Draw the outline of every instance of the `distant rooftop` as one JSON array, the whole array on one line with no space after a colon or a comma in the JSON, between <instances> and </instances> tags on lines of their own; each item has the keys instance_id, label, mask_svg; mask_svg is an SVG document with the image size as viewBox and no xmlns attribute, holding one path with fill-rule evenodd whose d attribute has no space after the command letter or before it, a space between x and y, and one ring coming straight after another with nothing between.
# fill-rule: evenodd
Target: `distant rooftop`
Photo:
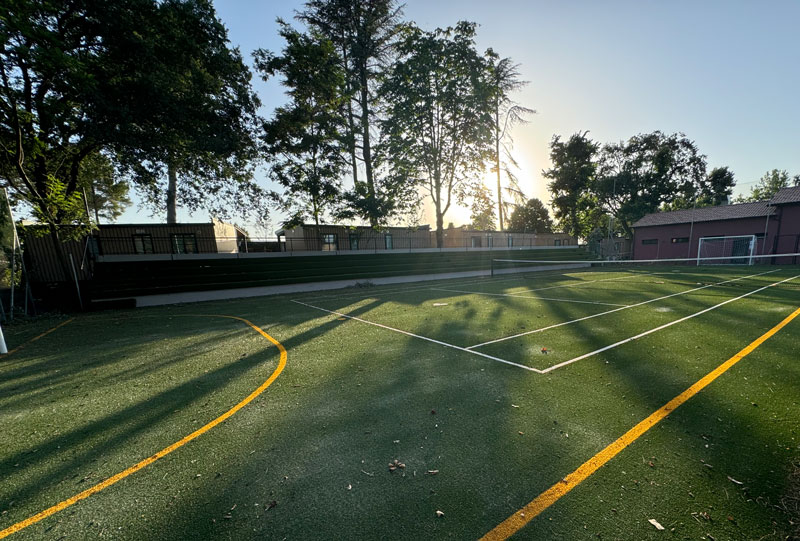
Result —
<instances>
[{"instance_id":1,"label":"distant rooftop","mask_svg":"<svg viewBox=\"0 0 800 541\"><path fill-rule=\"evenodd\" d=\"M659 212L647 215L634 223L632 227L642 227L670 225L694 222L703 222L723 220L772 216L775 212L774 205L800 203L800 186L781 189L770 201L707 207L666 212Z\"/></svg>"},{"instance_id":2,"label":"distant rooftop","mask_svg":"<svg viewBox=\"0 0 800 541\"><path fill-rule=\"evenodd\" d=\"M772 205L777 205L791 203L800 203L800 186L795 187L783 188L768 202Z\"/></svg>"},{"instance_id":3,"label":"distant rooftop","mask_svg":"<svg viewBox=\"0 0 800 541\"><path fill-rule=\"evenodd\" d=\"M695 222L704 222L733 219L764 217L774 214L775 208L769 205L769 201L707 207L649 214L634 223L632 227L643 227L667 225Z\"/></svg>"}]
</instances>

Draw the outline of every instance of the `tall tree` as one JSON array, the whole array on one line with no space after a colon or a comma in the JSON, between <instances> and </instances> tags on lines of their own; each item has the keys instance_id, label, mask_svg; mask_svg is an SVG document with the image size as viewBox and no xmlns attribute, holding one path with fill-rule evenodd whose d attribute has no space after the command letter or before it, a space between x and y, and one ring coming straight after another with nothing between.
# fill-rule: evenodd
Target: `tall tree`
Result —
<instances>
[{"instance_id":1,"label":"tall tree","mask_svg":"<svg viewBox=\"0 0 800 541\"><path fill-rule=\"evenodd\" d=\"M80 236L90 229L79 185L81 167L84 160L117 139L121 126L131 125L131 118L119 114L118 97L124 100L129 79L122 77L106 77L115 67L112 57L120 31L131 35L156 14L155 3L145 0L123 0L104 6L85 0L50 2L42 0L12 0L0 4L0 163L0 176L15 200L25 202L38 220L47 225L65 276L69 276L69 267L60 242L62 237Z\"/></svg>"},{"instance_id":2,"label":"tall tree","mask_svg":"<svg viewBox=\"0 0 800 541\"><path fill-rule=\"evenodd\" d=\"M335 44L345 76L344 95L350 98L343 102L341 111L345 120L344 143L354 183L353 190L346 194L351 207L350 212L343 213L343 217L359 217L365 219L374 227L384 224L391 216L405 209L410 198L405 179L387 173L382 168L384 156L376 147L376 141L382 139L379 112L385 108L387 103L379 82L394 56L394 47L402 9L395 0L309 0L299 18L310 27L329 39Z\"/></svg>"},{"instance_id":3,"label":"tall tree","mask_svg":"<svg viewBox=\"0 0 800 541\"><path fill-rule=\"evenodd\" d=\"M666 203L661 210L675 210L697 208L722 205L728 201L736 182L733 172L727 167L719 167L713 169L706 177L705 181L696 187L695 193L678 195L671 203Z\"/></svg>"},{"instance_id":4,"label":"tall tree","mask_svg":"<svg viewBox=\"0 0 800 541\"><path fill-rule=\"evenodd\" d=\"M527 232L544 233L551 233L553 230L553 223L548 211L544 204L538 198L531 198L525 204L514 209L511 215L508 226L508 231L519 233Z\"/></svg>"},{"instance_id":5,"label":"tall tree","mask_svg":"<svg viewBox=\"0 0 800 541\"><path fill-rule=\"evenodd\" d=\"M788 171L782 170L774 169L765 173L747 195L741 195L736 198L735 202L740 203L760 201L771 199L780 189L793 186L800 186L800 174L790 178Z\"/></svg>"},{"instance_id":6,"label":"tall tree","mask_svg":"<svg viewBox=\"0 0 800 541\"><path fill-rule=\"evenodd\" d=\"M193 210L204 208L219 216L227 216L231 207L241 214L252 210L261 214L259 190L252 178L252 163L257 153L255 138L258 101L250 86L250 73L237 49L230 47L224 24L217 18L211 0L164 0L156 4L154 15L136 33L124 32L117 38L112 76L120 73L132 82L124 88L129 94L124 101L124 114L133 120L116 147L129 173L155 212L166 210L167 223L175 223L179 204Z\"/></svg>"},{"instance_id":7,"label":"tall tree","mask_svg":"<svg viewBox=\"0 0 800 541\"><path fill-rule=\"evenodd\" d=\"M552 208L562 231L584 239L591 231L582 215L598 204L592 193L592 186L594 182L597 166L596 162L599 145L588 138L588 132L574 134L566 141L562 141L559 135L553 135L550 146L550 155L552 167L541 174L552 181L547 185L552 197Z\"/></svg>"},{"instance_id":8,"label":"tall tree","mask_svg":"<svg viewBox=\"0 0 800 541\"><path fill-rule=\"evenodd\" d=\"M231 153L249 138L248 122L255 105L249 86L249 74L235 51L227 49L224 26L216 19L209 0L121 0L102 4L91 0L11 0L0 4L0 173L15 199L27 202L36 218L47 224L66 277L70 272L60 242L62 235L78 236L90 229L79 183L82 162L97 151L115 151L117 160L124 155L130 168L151 173L178 155L181 171L192 171L198 200L223 194L231 187L225 182L206 184L207 178L228 179L228 172L241 170L242 160L230 160Z\"/></svg>"},{"instance_id":9,"label":"tall tree","mask_svg":"<svg viewBox=\"0 0 800 541\"><path fill-rule=\"evenodd\" d=\"M78 186L86 195L86 202L94 220L98 224L103 220L113 222L122 214L127 207L131 205L131 201L128 196L129 190L129 183L118 175L110 158L101 152L91 153L81 164L78 180Z\"/></svg>"},{"instance_id":10,"label":"tall tree","mask_svg":"<svg viewBox=\"0 0 800 541\"><path fill-rule=\"evenodd\" d=\"M652 133L636 135L627 141L603 145L592 190L598 202L606 211L612 214L628 238L633 238L631 224L646 214L655 212L678 197L689 198L701 192L706 179L706 157L700 154L695 143L680 133L667 135L657 131Z\"/></svg>"},{"instance_id":11,"label":"tall tree","mask_svg":"<svg viewBox=\"0 0 800 541\"><path fill-rule=\"evenodd\" d=\"M495 208L490 190L481 183L476 186L472 191L471 195L472 199L470 220L472 229L480 231L493 231L495 228Z\"/></svg>"},{"instance_id":12,"label":"tall tree","mask_svg":"<svg viewBox=\"0 0 800 541\"><path fill-rule=\"evenodd\" d=\"M291 100L288 105L276 109L273 120L265 123L263 138L265 151L271 159L271 175L287 190L280 198L283 208L289 212L290 217L286 225L299 225L310 215L318 227L322 212L339 200L341 175L346 164L341 146L342 119L339 113L343 98L344 75L332 42L317 34L301 34L279 19L281 35L287 43L282 55L278 56L264 50L254 52L257 68L265 79L281 74Z\"/></svg>"},{"instance_id":13,"label":"tall tree","mask_svg":"<svg viewBox=\"0 0 800 541\"><path fill-rule=\"evenodd\" d=\"M437 247L443 247L444 216L454 201L462 200L491 154L490 92L485 83L485 63L474 47L475 23L460 22L454 27L426 32L413 25L408 25L398 46L400 55L386 81L383 90L391 105L383 127L388 136L387 147L394 171L399 177L420 182L435 207Z\"/></svg>"},{"instance_id":14,"label":"tall tree","mask_svg":"<svg viewBox=\"0 0 800 541\"><path fill-rule=\"evenodd\" d=\"M519 181L515 174L518 165L512 154L513 142L510 132L514 126L527 122L526 116L535 114L535 110L517 104L511 98L511 94L529 83L520 79L519 68L510 58L501 58L490 48L486 53L488 86L491 90L492 111L491 116L491 127L494 146L492 160L493 165L492 170L496 173L497 191L497 205L500 231L504 229L506 214L510 205L503 202L502 177L504 173L508 180L508 191L519 203L524 201L524 195L519 185Z\"/></svg>"}]
</instances>

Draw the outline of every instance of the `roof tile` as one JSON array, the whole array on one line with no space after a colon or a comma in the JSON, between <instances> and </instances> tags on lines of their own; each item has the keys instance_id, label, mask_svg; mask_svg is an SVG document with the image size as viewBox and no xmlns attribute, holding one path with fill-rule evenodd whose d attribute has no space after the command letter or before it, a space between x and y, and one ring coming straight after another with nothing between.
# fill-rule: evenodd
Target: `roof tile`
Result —
<instances>
[{"instance_id":1,"label":"roof tile","mask_svg":"<svg viewBox=\"0 0 800 541\"><path fill-rule=\"evenodd\" d=\"M795 187L783 188L770 200L770 205L793 203L800 203L800 185Z\"/></svg>"},{"instance_id":2,"label":"roof tile","mask_svg":"<svg viewBox=\"0 0 800 541\"><path fill-rule=\"evenodd\" d=\"M716 206L666 212L659 212L647 215L634 223L632 227L643 227L667 225L695 222L702 222L759 217L763 217L774 214L775 210L766 200L761 202Z\"/></svg>"}]
</instances>

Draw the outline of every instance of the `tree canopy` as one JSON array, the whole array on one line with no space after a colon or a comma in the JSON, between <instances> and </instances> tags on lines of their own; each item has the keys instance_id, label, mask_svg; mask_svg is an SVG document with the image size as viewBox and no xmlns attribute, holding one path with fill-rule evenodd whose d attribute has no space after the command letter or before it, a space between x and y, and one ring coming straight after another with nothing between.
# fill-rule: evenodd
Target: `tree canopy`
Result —
<instances>
[{"instance_id":1,"label":"tree canopy","mask_svg":"<svg viewBox=\"0 0 800 541\"><path fill-rule=\"evenodd\" d=\"M339 214L343 218L363 218L374 227L386 224L390 218L414 209L416 201L413 190L405 178L390 174L386 167L387 157L380 144L385 135L381 121L388 102L381 83L396 56L395 47L402 9L396 0L309 0L298 18L312 30L333 43L344 75L343 99L340 113L343 119L343 146L348 160L354 187L343 194L347 207Z\"/></svg>"},{"instance_id":2,"label":"tree canopy","mask_svg":"<svg viewBox=\"0 0 800 541\"><path fill-rule=\"evenodd\" d=\"M613 217L616 225L626 236L632 237L631 225L646 214L672 208L683 208L723 201L732 191L734 179L728 168L719 168L706 175L706 158L699 151L695 143L681 133L667 134L658 131L647 134L639 134L625 141L600 145L590 140L585 133L574 134L565 144L556 135L551 143L552 168L544 172L544 177L552 179L549 187L553 197L553 206L561 227L570 233L586 239L595 227L587 214L597 208Z\"/></svg>"},{"instance_id":3,"label":"tree canopy","mask_svg":"<svg viewBox=\"0 0 800 541\"><path fill-rule=\"evenodd\" d=\"M495 207L490 190L481 183L474 188L471 195L472 199L470 208L471 212L470 216L471 228L475 230L484 231L491 231L495 230Z\"/></svg>"},{"instance_id":4,"label":"tree canopy","mask_svg":"<svg viewBox=\"0 0 800 541\"><path fill-rule=\"evenodd\" d=\"M397 177L419 183L433 202L436 218L437 246L442 247L444 215L456 200L463 200L478 173L483 170L491 151L489 89L485 83L485 62L475 48L475 23L461 22L454 27L427 32L413 25L406 25L398 45L399 57L385 81L383 91L391 105L382 126L387 135L387 149L393 172Z\"/></svg>"},{"instance_id":5,"label":"tree canopy","mask_svg":"<svg viewBox=\"0 0 800 541\"><path fill-rule=\"evenodd\" d=\"M515 173L519 166L512 153L513 143L510 131L517 125L527 123L527 116L535 114L535 110L520 105L512 100L511 94L529 83L520 78L519 67L509 58L501 58L490 48L485 54L487 65L487 83L490 91L491 127L493 146L491 159L492 163L492 171L496 174L497 190L497 210L500 230L504 230L509 208L525 203L525 197ZM503 202L503 175L507 178L505 190L514 203Z\"/></svg>"},{"instance_id":6,"label":"tree canopy","mask_svg":"<svg viewBox=\"0 0 800 541\"><path fill-rule=\"evenodd\" d=\"M554 134L550 146L551 169L543 171L543 177L552 180L547 186L552 196L552 207L561 229L565 232L584 239L592 229L586 222L584 215L598 204L591 190L597 168L596 157L600 146L588 137L588 132L574 134L566 141L562 141L560 136Z\"/></svg>"},{"instance_id":7,"label":"tree canopy","mask_svg":"<svg viewBox=\"0 0 800 541\"><path fill-rule=\"evenodd\" d=\"M512 213L508 225L507 231L517 233L553 233L553 222L545 205L538 198L531 198L523 205L516 207Z\"/></svg>"},{"instance_id":8,"label":"tree canopy","mask_svg":"<svg viewBox=\"0 0 800 541\"><path fill-rule=\"evenodd\" d=\"M256 112L259 103L250 86L251 75L238 50L230 47L225 27L217 17L210 0L167 0L159 2L150 1L148 16L132 21L136 26L120 28L115 39L118 43L109 59L109 77L123 78L126 84L117 90L126 93L124 97L116 95L119 105L114 114L130 119L114 146L122 163L154 212L166 211L168 224L175 222L178 205L194 210L203 208L225 218L233 208L239 214L263 214L260 191L252 178L252 165L256 155L255 133L258 126Z\"/></svg>"},{"instance_id":9,"label":"tree canopy","mask_svg":"<svg viewBox=\"0 0 800 541\"><path fill-rule=\"evenodd\" d=\"M86 195L86 202L92 216L98 225L101 221L101 217L105 221L115 221L131 203L129 196L129 183L117 173L111 160L108 156L100 152L91 153L81 164L78 181L78 186Z\"/></svg>"},{"instance_id":10,"label":"tree canopy","mask_svg":"<svg viewBox=\"0 0 800 541\"><path fill-rule=\"evenodd\" d=\"M771 199L780 189L793 186L800 186L800 174L790 178L790 174L785 170L774 169L765 173L747 195L741 195L734 201L740 203L762 201Z\"/></svg>"},{"instance_id":11,"label":"tree canopy","mask_svg":"<svg viewBox=\"0 0 800 541\"><path fill-rule=\"evenodd\" d=\"M262 137L264 150L269 159L271 176L286 189L285 193L275 195L289 215L285 226L302 224L309 215L318 226L322 213L340 200L341 177L346 164L341 142L344 124L339 112L341 108L345 78L332 42L317 34L301 34L279 19L282 37L288 42L282 55L278 56L264 50L254 52L257 67L265 79L280 74L291 98L290 104L276 109L273 119L265 123Z\"/></svg>"}]
</instances>

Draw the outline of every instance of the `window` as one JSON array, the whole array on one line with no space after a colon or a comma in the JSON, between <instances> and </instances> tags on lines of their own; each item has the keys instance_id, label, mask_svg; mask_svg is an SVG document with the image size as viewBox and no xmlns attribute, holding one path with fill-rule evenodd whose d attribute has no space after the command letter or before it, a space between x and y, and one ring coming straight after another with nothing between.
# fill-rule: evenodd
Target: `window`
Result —
<instances>
[{"instance_id":1,"label":"window","mask_svg":"<svg viewBox=\"0 0 800 541\"><path fill-rule=\"evenodd\" d=\"M178 254L182 254L197 253L196 239L194 234L177 234L173 233L171 236L172 242L173 253Z\"/></svg>"},{"instance_id":2,"label":"window","mask_svg":"<svg viewBox=\"0 0 800 541\"><path fill-rule=\"evenodd\" d=\"M671 240L671 243L675 244L680 243L687 243L689 242L689 238L687 237L680 237L676 238L672 238Z\"/></svg>"},{"instance_id":3,"label":"window","mask_svg":"<svg viewBox=\"0 0 800 541\"><path fill-rule=\"evenodd\" d=\"M471 238L471 247L474 248L481 247L481 238L479 237L474 236L472 237Z\"/></svg>"},{"instance_id":4,"label":"window","mask_svg":"<svg viewBox=\"0 0 800 541\"><path fill-rule=\"evenodd\" d=\"M386 234L385 237L385 247L388 251L389 250L393 249L393 239L392 234Z\"/></svg>"},{"instance_id":5,"label":"window","mask_svg":"<svg viewBox=\"0 0 800 541\"><path fill-rule=\"evenodd\" d=\"M153 249L152 236L148 234L133 234L134 254L153 254Z\"/></svg>"},{"instance_id":6,"label":"window","mask_svg":"<svg viewBox=\"0 0 800 541\"><path fill-rule=\"evenodd\" d=\"M561 246L562 241L560 240L562 239L555 239L554 242L554 246Z\"/></svg>"},{"instance_id":7,"label":"window","mask_svg":"<svg viewBox=\"0 0 800 541\"><path fill-rule=\"evenodd\" d=\"M323 234L322 237L322 251L335 251L338 249L337 234Z\"/></svg>"},{"instance_id":8,"label":"window","mask_svg":"<svg viewBox=\"0 0 800 541\"><path fill-rule=\"evenodd\" d=\"M508 236L507 239L507 245L508 247L512 247L513 245L513 237Z\"/></svg>"},{"instance_id":9,"label":"window","mask_svg":"<svg viewBox=\"0 0 800 541\"><path fill-rule=\"evenodd\" d=\"M350 249L353 250L358 250L359 248L359 238L357 234L350 233L349 237L350 245Z\"/></svg>"},{"instance_id":10,"label":"window","mask_svg":"<svg viewBox=\"0 0 800 541\"><path fill-rule=\"evenodd\" d=\"M644 245L654 245L658 244L658 239L642 239L641 244Z\"/></svg>"}]
</instances>

